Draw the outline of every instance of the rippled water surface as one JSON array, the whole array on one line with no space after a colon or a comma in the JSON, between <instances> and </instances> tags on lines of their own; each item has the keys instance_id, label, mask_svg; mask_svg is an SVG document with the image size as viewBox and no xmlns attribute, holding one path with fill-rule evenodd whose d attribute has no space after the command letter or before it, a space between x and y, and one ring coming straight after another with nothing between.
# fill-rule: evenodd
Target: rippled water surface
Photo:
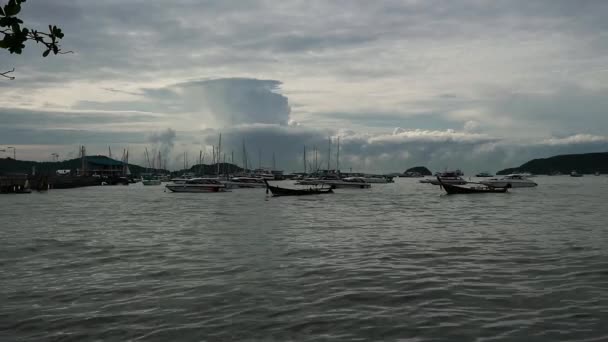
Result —
<instances>
[{"instance_id":1,"label":"rippled water surface","mask_svg":"<svg viewBox=\"0 0 608 342\"><path fill-rule=\"evenodd\" d=\"M239 190L222 194L165 194L162 187L136 185L57 190L42 194L0 195L0 341L228 341L237 340L290 341L349 340L462 341L608 341L608 177L537 177L538 189L514 189L508 194L441 196L438 188L412 179L398 179L396 184L375 185L369 190L337 190L334 195L294 198L267 198L263 189Z\"/></svg>"}]
</instances>

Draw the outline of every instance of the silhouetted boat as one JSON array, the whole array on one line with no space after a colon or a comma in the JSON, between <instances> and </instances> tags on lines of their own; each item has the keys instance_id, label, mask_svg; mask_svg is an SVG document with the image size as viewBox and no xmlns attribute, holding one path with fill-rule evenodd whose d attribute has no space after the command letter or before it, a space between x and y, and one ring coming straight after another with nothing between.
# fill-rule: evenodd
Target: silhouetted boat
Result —
<instances>
[{"instance_id":1,"label":"silhouetted boat","mask_svg":"<svg viewBox=\"0 0 608 342\"><path fill-rule=\"evenodd\" d=\"M264 179L266 186L267 194L269 190L273 196L293 196L312 195L333 193L332 188L318 188L300 189L296 189L282 188L277 186L273 186L269 185L267 181Z\"/></svg>"},{"instance_id":2,"label":"silhouetted boat","mask_svg":"<svg viewBox=\"0 0 608 342\"><path fill-rule=\"evenodd\" d=\"M441 187L449 194L462 194L485 193L506 193L509 187L508 186L502 187L494 187L479 183L471 183L474 184L481 184L482 186L467 187L463 186L455 185L451 184L443 183L439 176L437 177Z\"/></svg>"}]
</instances>

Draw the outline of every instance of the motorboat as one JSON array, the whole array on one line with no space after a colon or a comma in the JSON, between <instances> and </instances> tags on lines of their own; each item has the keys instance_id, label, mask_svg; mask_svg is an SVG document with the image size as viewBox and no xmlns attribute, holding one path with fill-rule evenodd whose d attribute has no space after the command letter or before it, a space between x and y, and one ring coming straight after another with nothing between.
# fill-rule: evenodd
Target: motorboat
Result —
<instances>
[{"instance_id":1,"label":"motorboat","mask_svg":"<svg viewBox=\"0 0 608 342\"><path fill-rule=\"evenodd\" d=\"M296 196L311 195L326 194L333 193L332 187L311 187L307 189L300 189L282 188L277 186L273 186L269 185L266 179L263 180L267 190L267 194L270 190L273 196Z\"/></svg>"},{"instance_id":2,"label":"motorboat","mask_svg":"<svg viewBox=\"0 0 608 342\"><path fill-rule=\"evenodd\" d=\"M448 195L457 194L468 194L491 193L506 193L509 187L510 186L500 187L496 187L492 186L484 185L480 183L470 183L477 185L468 186L464 186L448 184L442 182L440 177L437 177L438 182L439 182L442 189L445 190Z\"/></svg>"},{"instance_id":3,"label":"motorboat","mask_svg":"<svg viewBox=\"0 0 608 342\"><path fill-rule=\"evenodd\" d=\"M227 188L262 188L266 187L265 178L251 177L233 177L226 181L221 182L226 185Z\"/></svg>"},{"instance_id":4,"label":"motorboat","mask_svg":"<svg viewBox=\"0 0 608 342\"><path fill-rule=\"evenodd\" d=\"M462 174L459 169L455 171L452 171L440 173L441 174L436 175L437 179L424 179L419 181L420 183L424 183L436 185L440 185L439 179L445 184L459 185L463 185L469 183L461 177Z\"/></svg>"},{"instance_id":5,"label":"motorboat","mask_svg":"<svg viewBox=\"0 0 608 342\"><path fill-rule=\"evenodd\" d=\"M481 172L477 174L474 176L481 178L486 178L493 177L493 175L488 172Z\"/></svg>"},{"instance_id":6,"label":"motorboat","mask_svg":"<svg viewBox=\"0 0 608 342\"><path fill-rule=\"evenodd\" d=\"M571 178L572 177L582 177L583 175L574 170L570 173Z\"/></svg>"},{"instance_id":7,"label":"motorboat","mask_svg":"<svg viewBox=\"0 0 608 342\"><path fill-rule=\"evenodd\" d=\"M225 192L227 187L217 179L211 178L193 178L189 179L182 183L175 183L167 184L166 188L173 192L188 192L192 193L209 192Z\"/></svg>"},{"instance_id":8,"label":"motorboat","mask_svg":"<svg viewBox=\"0 0 608 342\"><path fill-rule=\"evenodd\" d=\"M488 180L482 181L479 183L486 185L499 188L500 187L509 187L513 188L530 187L534 187L538 185L537 183L527 178L520 174L511 174L505 176L501 178L493 178Z\"/></svg>"}]
</instances>

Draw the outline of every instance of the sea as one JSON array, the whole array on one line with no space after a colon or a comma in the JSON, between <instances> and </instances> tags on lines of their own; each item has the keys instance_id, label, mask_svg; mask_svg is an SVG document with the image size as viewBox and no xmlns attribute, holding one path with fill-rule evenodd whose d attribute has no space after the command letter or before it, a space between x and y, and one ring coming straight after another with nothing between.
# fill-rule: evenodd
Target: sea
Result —
<instances>
[{"instance_id":1,"label":"sea","mask_svg":"<svg viewBox=\"0 0 608 342\"><path fill-rule=\"evenodd\" d=\"M513 189L506 194L443 195L439 187L399 177L394 184L374 184L371 189L340 189L329 195L271 198L261 189L243 189L225 193L192 194L164 192L164 186L102 186L15 195L0 195L0 341L557 341L608 341L608 176L538 177L536 188Z\"/></svg>"}]
</instances>

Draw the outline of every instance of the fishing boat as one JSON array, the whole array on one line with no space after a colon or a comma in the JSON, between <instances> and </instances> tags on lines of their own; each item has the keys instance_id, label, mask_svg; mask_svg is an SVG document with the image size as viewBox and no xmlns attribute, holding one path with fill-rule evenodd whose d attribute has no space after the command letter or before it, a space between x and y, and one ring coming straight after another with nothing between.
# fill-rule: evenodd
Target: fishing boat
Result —
<instances>
[{"instance_id":1,"label":"fishing boat","mask_svg":"<svg viewBox=\"0 0 608 342\"><path fill-rule=\"evenodd\" d=\"M167 184L166 188L173 192L188 192L192 193L211 192L226 192L226 186L216 179L208 178L193 178L189 179L182 183L175 183Z\"/></svg>"},{"instance_id":2,"label":"fishing boat","mask_svg":"<svg viewBox=\"0 0 608 342\"><path fill-rule=\"evenodd\" d=\"M465 186L455 185L443 183L440 177L436 177L441 186L449 195L454 194L463 194L486 193L506 193L509 186L501 187L495 187L486 185L479 183L469 183L472 184L479 184L482 186Z\"/></svg>"},{"instance_id":3,"label":"fishing boat","mask_svg":"<svg viewBox=\"0 0 608 342\"><path fill-rule=\"evenodd\" d=\"M489 186L498 188L505 187L519 188L524 187L535 187L539 184L533 181L528 179L520 174L511 174L505 176L501 178L493 178L486 181L482 181L479 183Z\"/></svg>"},{"instance_id":4,"label":"fishing boat","mask_svg":"<svg viewBox=\"0 0 608 342\"><path fill-rule=\"evenodd\" d=\"M273 196L292 196L313 195L333 193L332 187L325 188L321 187L322 188L313 188L313 187L306 189L297 189L283 188L276 186L270 186L265 178L264 181L267 190L267 194L269 190Z\"/></svg>"}]
</instances>

